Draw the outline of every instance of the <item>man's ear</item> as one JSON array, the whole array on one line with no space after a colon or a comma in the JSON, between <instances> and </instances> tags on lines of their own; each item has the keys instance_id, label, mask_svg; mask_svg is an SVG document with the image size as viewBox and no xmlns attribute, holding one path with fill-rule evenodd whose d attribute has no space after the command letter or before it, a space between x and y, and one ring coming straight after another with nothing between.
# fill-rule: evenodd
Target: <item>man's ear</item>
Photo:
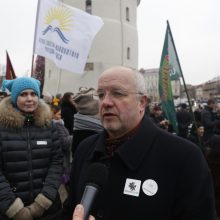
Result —
<instances>
[{"instance_id":1,"label":"man's ear","mask_svg":"<svg viewBox=\"0 0 220 220\"><path fill-rule=\"evenodd\" d=\"M145 109L148 104L148 99L146 95L142 95L140 99L140 106L141 110L145 110Z\"/></svg>"}]
</instances>

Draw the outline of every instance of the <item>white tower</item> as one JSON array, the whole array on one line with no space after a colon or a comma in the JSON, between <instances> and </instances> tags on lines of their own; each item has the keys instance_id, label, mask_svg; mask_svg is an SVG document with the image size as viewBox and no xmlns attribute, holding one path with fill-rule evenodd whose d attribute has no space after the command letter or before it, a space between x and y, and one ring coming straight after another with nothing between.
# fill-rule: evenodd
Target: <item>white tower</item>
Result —
<instances>
[{"instance_id":1,"label":"white tower","mask_svg":"<svg viewBox=\"0 0 220 220\"><path fill-rule=\"evenodd\" d=\"M63 2L74 7L75 7L102 18L104 22L104 25L101 30L96 36L89 54L84 73L82 75L70 72L57 68L53 62L47 59L46 60L44 88L44 92L48 92L54 95L58 93L63 93L68 91L77 92L80 86L97 88L97 80L100 73L107 68L116 65L122 65L134 68L138 68L138 38L136 21L137 15L137 7L141 0L68 0L64 0Z\"/></svg>"}]
</instances>

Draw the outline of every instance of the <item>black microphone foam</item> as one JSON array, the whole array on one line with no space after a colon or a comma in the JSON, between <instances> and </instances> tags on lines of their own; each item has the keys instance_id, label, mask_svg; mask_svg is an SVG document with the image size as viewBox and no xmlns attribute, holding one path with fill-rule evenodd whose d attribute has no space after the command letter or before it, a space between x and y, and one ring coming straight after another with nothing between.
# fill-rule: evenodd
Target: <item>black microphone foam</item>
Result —
<instances>
[{"instance_id":1,"label":"black microphone foam","mask_svg":"<svg viewBox=\"0 0 220 220\"><path fill-rule=\"evenodd\" d=\"M87 220L88 218L91 207L99 191L103 189L104 186L107 181L108 177L108 169L104 164L100 163L94 163L90 165L87 172L87 177L86 186L80 203L83 205L84 209L84 220Z\"/></svg>"},{"instance_id":2,"label":"black microphone foam","mask_svg":"<svg viewBox=\"0 0 220 220\"><path fill-rule=\"evenodd\" d=\"M105 164L96 162L96 163L91 164L88 169L87 174L87 179L86 183L94 185L93 184L97 185L97 187L102 188L105 184L107 180L108 176L108 169Z\"/></svg>"}]
</instances>

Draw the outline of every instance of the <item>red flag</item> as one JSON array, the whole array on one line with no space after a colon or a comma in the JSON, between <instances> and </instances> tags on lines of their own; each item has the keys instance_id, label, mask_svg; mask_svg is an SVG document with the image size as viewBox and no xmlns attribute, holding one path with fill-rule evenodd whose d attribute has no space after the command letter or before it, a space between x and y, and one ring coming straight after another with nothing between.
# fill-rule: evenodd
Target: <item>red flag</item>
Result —
<instances>
[{"instance_id":1,"label":"red flag","mask_svg":"<svg viewBox=\"0 0 220 220\"><path fill-rule=\"evenodd\" d=\"M7 50L6 52L6 57L7 55L6 62L6 74L5 78L8 80L15 79L16 77L12 64L9 56Z\"/></svg>"}]
</instances>

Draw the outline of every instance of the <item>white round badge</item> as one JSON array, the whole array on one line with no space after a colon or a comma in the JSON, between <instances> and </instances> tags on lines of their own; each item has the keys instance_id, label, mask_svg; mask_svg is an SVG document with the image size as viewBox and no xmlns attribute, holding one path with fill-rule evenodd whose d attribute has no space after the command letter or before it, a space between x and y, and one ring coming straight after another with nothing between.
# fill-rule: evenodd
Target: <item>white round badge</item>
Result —
<instances>
[{"instance_id":1,"label":"white round badge","mask_svg":"<svg viewBox=\"0 0 220 220\"><path fill-rule=\"evenodd\" d=\"M158 190L158 186L156 182L154 180L150 179L147 180L146 179L142 185L142 189L145 194L149 196L152 196L156 194Z\"/></svg>"}]
</instances>

